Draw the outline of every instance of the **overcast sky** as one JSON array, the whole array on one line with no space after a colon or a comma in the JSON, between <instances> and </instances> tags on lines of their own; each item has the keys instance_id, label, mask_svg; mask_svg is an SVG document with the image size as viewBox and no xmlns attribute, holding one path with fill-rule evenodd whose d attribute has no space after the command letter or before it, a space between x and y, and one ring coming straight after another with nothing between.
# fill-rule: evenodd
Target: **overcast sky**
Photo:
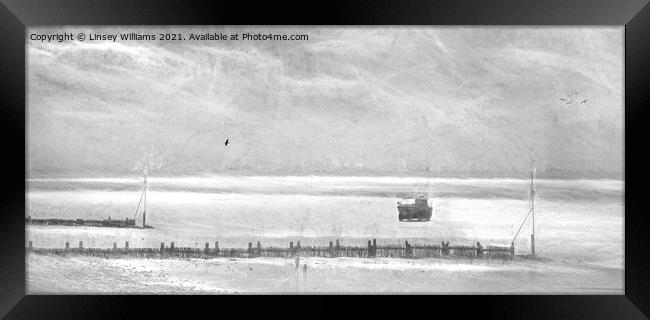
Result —
<instances>
[{"instance_id":1,"label":"overcast sky","mask_svg":"<svg viewBox=\"0 0 650 320\"><path fill-rule=\"evenodd\" d=\"M43 43L27 40L28 77L27 146L29 175L89 174L120 175L135 173L139 162L148 161L159 175L216 174L330 175L455 176L525 176L533 158L541 176L555 177L623 177L623 28L408 27L178 28L164 30L182 34L213 32L233 33L254 32L309 35L309 41L122 41ZM159 28L29 28L27 33L80 32L104 33L158 33Z\"/></svg>"}]
</instances>

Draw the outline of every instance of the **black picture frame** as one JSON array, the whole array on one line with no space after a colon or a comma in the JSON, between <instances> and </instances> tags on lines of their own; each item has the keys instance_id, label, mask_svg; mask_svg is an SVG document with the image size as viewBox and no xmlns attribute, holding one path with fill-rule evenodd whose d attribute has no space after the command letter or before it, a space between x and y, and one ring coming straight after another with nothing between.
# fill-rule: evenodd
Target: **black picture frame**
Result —
<instances>
[{"instance_id":1,"label":"black picture frame","mask_svg":"<svg viewBox=\"0 0 650 320\"><path fill-rule=\"evenodd\" d=\"M436 310L450 306L467 314L500 318L599 319L646 319L650 312L650 231L645 204L648 176L643 150L647 136L649 72L650 7L647 0L492 0L488 1L476 0L343 1L295 2L271 2L175 1L171 0L123 1L74 0L70 1L0 0L0 82L2 136L5 146L0 160L3 190L0 211L0 315L9 318L45 318L60 317L93 319L131 316L142 304L132 296L25 296L25 253L24 246L25 178L24 165L26 157L25 102L25 27L42 25L294 25L614 25L625 26L625 295L615 296L584 295L558 296L506 296L438 297L418 302ZM165 302L152 302L162 306L179 302L169 297L158 297ZM147 309L149 314L170 312L168 307ZM388 302L409 305L408 299L391 300L383 298ZM258 302L264 304L291 304L284 299L277 301ZM380 301L372 299L372 305L382 305ZM377 309L362 304L364 310ZM231 303L220 297L219 303ZM182 303L190 303L185 296Z\"/></svg>"}]
</instances>

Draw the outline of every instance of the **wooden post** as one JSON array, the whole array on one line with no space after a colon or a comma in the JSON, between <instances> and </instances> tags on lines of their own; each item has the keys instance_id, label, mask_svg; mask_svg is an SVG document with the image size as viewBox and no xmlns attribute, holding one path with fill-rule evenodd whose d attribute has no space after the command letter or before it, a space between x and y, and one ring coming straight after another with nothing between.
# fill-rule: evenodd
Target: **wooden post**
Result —
<instances>
[{"instance_id":1,"label":"wooden post","mask_svg":"<svg viewBox=\"0 0 650 320\"><path fill-rule=\"evenodd\" d=\"M511 244L510 251L512 256L514 256L514 242L511 242Z\"/></svg>"},{"instance_id":2,"label":"wooden post","mask_svg":"<svg viewBox=\"0 0 650 320\"><path fill-rule=\"evenodd\" d=\"M260 256L261 256L262 251L261 246L261 245L260 241L257 241L257 255Z\"/></svg>"},{"instance_id":3,"label":"wooden post","mask_svg":"<svg viewBox=\"0 0 650 320\"><path fill-rule=\"evenodd\" d=\"M128 250L129 248L129 241L125 241L125 249Z\"/></svg>"},{"instance_id":4,"label":"wooden post","mask_svg":"<svg viewBox=\"0 0 650 320\"><path fill-rule=\"evenodd\" d=\"M215 248L217 255L219 252L219 242L217 241L215 241Z\"/></svg>"},{"instance_id":5,"label":"wooden post","mask_svg":"<svg viewBox=\"0 0 650 320\"><path fill-rule=\"evenodd\" d=\"M408 256L409 256L409 245L408 241L405 241L405 255Z\"/></svg>"},{"instance_id":6,"label":"wooden post","mask_svg":"<svg viewBox=\"0 0 650 320\"><path fill-rule=\"evenodd\" d=\"M253 251L252 246L252 242L249 242L248 245L248 252L249 256L252 255Z\"/></svg>"},{"instance_id":7,"label":"wooden post","mask_svg":"<svg viewBox=\"0 0 650 320\"><path fill-rule=\"evenodd\" d=\"M113 242L113 250L117 250L118 249L117 246L117 242Z\"/></svg>"},{"instance_id":8,"label":"wooden post","mask_svg":"<svg viewBox=\"0 0 650 320\"><path fill-rule=\"evenodd\" d=\"M340 248L339 239L336 239L336 254L335 252L336 257L339 257L340 255Z\"/></svg>"},{"instance_id":9,"label":"wooden post","mask_svg":"<svg viewBox=\"0 0 650 320\"><path fill-rule=\"evenodd\" d=\"M68 250L69 248L69 242L66 242L65 245L65 249Z\"/></svg>"},{"instance_id":10,"label":"wooden post","mask_svg":"<svg viewBox=\"0 0 650 320\"><path fill-rule=\"evenodd\" d=\"M81 241L79 241L79 248L82 249L83 249L83 242Z\"/></svg>"},{"instance_id":11,"label":"wooden post","mask_svg":"<svg viewBox=\"0 0 650 320\"><path fill-rule=\"evenodd\" d=\"M371 240L368 240L368 257L371 257L372 255L372 245Z\"/></svg>"},{"instance_id":12,"label":"wooden post","mask_svg":"<svg viewBox=\"0 0 650 320\"><path fill-rule=\"evenodd\" d=\"M372 256L375 257L376 257L377 245L376 239L373 239L373 245Z\"/></svg>"},{"instance_id":13,"label":"wooden post","mask_svg":"<svg viewBox=\"0 0 650 320\"><path fill-rule=\"evenodd\" d=\"M531 253L532 257L535 257L536 256L535 251L535 243L534 234L531 234Z\"/></svg>"},{"instance_id":14,"label":"wooden post","mask_svg":"<svg viewBox=\"0 0 650 320\"><path fill-rule=\"evenodd\" d=\"M293 242L290 242L289 253L290 256L294 255L293 254Z\"/></svg>"},{"instance_id":15,"label":"wooden post","mask_svg":"<svg viewBox=\"0 0 650 320\"><path fill-rule=\"evenodd\" d=\"M300 242L298 239L296 247L298 249L302 248L301 247Z\"/></svg>"},{"instance_id":16,"label":"wooden post","mask_svg":"<svg viewBox=\"0 0 650 320\"><path fill-rule=\"evenodd\" d=\"M170 249L173 250L174 250L174 242L171 242L170 245Z\"/></svg>"},{"instance_id":17,"label":"wooden post","mask_svg":"<svg viewBox=\"0 0 650 320\"><path fill-rule=\"evenodd\" d=\"M31 242L30 240L28 245L30 250L32 250L33 249L33 245L32 240Z\"/></svg>"},{"instance_id":18,"label":"wooden post","mask_svg":"<svg viewBox=\"0 0 650 320\"><path fill-rule=\"evenodd\" d=\"M330 241L329 244L329 251L330 257L333 257L334 254L333 249L333 241Z\"/></svg>"}]
</instances>

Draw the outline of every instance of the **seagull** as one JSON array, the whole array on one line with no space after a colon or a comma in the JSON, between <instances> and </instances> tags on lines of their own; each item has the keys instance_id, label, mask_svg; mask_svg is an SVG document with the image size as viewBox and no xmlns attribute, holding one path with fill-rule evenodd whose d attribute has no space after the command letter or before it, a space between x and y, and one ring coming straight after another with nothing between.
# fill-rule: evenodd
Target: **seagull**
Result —
<instances>
[{"instance_id":1,"label":"seagull","mask_svg":"<svg viewBox=\"0 0 650 320\"><path fill-rule=\"evenodd\" d=\"M227 146L229 142L229 139L227 139L224 144L224 146Z\"/></svg>"},{"instance_id":2,"label":"seagull","mask_svg":"<svg viewBox=\"0 0 650 320\"><path fill-rule=\"evenodd\" d=\"M589 101L590 100L586 99L582 101L579 103L583 104Z\"/></svg>"},{"instance_id":3,"label":"seagull","mask_svg":"<svg viewBox=\"0 0 650 320\"><path fill-rule=\"evenodd\" d=\"M566 92L566 96L564 98L560 98L561 101L568 105L573 103L574 102L578 102L578 94L579 94L584 90L576 90L578 91L567 93ZM587 100L586 99L579 103L585 103L589 100Z\"/></svg>"},{"instance_id":4,"label":"seagull","mask_svg":"<svg viewBox=\"0 0 650 320\"><path fill-rule=\"evenodd\" d=\"M564 104L570 104L574 101L572 99L562 98L559 99L564 102L566 103Z\"/></svg>"}]
</instances>

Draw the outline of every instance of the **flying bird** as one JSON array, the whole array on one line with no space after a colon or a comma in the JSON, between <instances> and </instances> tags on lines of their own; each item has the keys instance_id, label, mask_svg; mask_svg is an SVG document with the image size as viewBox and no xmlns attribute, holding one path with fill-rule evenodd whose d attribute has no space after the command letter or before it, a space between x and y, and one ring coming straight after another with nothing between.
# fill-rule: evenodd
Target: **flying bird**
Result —
<instances>
[{"instance_id":1,"label":"flying bird","mask_svg":"<svg viewBox=\"0 0 650 320\"><path fill-rule=\"evenodd\" d=\"M582 101L581 100L581 104L583 104L589 101L590 100L586 99Z\"/></svg>"},{"instance_id":2,"label":"flying bird","mask_svg":"<svg viewBox=\"0 0 650 320\"><path fill-rule=\"evenodd\" d=\"M224 144L224 146L227 146L229 142L229 139L227 139Z\"/></svg>"},{"instance_id":3,"label":"flying bird","mask_svg":"<svg viewBox=\"0 0 650 320\"><path fill-rule=\"evenodd\" d=\"M578 102L578 95L583 91L582 89L574 92L572 92L566 93L566 96L562 98L560 98L561 101L568 105L573 103L574 102ZM585 104L588 100L586 99L579 103Z\"/></svg>"}]
</instances>

